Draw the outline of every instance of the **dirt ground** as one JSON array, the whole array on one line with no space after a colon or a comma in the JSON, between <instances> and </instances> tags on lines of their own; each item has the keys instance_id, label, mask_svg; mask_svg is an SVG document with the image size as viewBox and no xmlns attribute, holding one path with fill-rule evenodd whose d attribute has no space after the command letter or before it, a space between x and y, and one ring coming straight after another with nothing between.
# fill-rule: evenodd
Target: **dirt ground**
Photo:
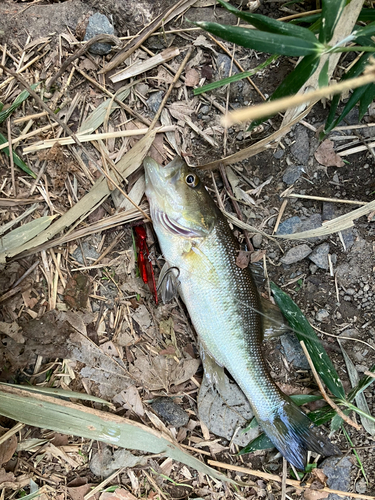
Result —
<instances>
[{"instance_id":1,"label":"dirt ground","mask_svg":"<svg viewBox=\"0 0 375 500\"><path fill-rule=\"evenodd\" d=\"M273 449L236 456L251 434L236 431L245 428L252 412L230 378L234 412L223 406L205 380L196 336L182 301L156 305L148 287L140 279L135 260L132 228L144 218L119 194L102 199L80 221L52 236L53 246L46 244L36 251L27 250L0 265L0 330L1 382L54 387L97 396L113 403L113 413L168 433L201 461L214 460L278 475L282 475L283 460ZM262 263L269 280L259 285L261 295L268 296L270 280L289 294L308 318L333 362L347 392L352 388L341 347L346 351L359 378L375 364L375 213L356 219L352 229L302 241L276 239L271 236L312 229L353 209L373 200L375 189L374 153L371 147L350 155L345 152L374 136L374 115L371 106L358 129L358 109L354 109L328 138L335 151L333 167L322 152L318 136L328 114L330 102L321 102L275 146L234 165L226 173L244 221L266 234L248 233L253 247L250 261ZM220 122L221 110L261 102L260 92L268 98L297 61L284 56L252 78L254 86L245 80L194 98L193 87L228 76L233 69L229 56L201 31L192 31L186 20L210 20L231 24L237 21L223 9L210 5L192 8L163 27L178 32L151 37L125 64L130 64L172 46L180 48L180 54L169 62L169 70L160 65L138 76L124 103L150 123L189 46L194 47L190 61L167 101L161 122L177 125L177 131L158 134L150 151L154 159L165 164L179 152L198 172L217 202L217 192L227 212L237 216L219 170L198 169L207 163L236 153L276 131L282 122L279 115L252 132L238 125L225 132ZM236 489L166 457L136 453L131 466L115 446L25 425L7 442L7 454L0 446L2 498L18 498L31 491L30 477L47 498L86 499L92 488L120 469L92 498L216 498L282 498L281 485L276 481L224 470L230 478L248 483ZM97 11L108 16L118 37L133 35L176 2L168 1L73 0L20 2L5 0L0 5L0 47L4 65L13 70L37 57L23 74L29 84L48 80L79 47L89 16ZM90 157L75 144L26 153L22 150L38 141L56 137L50 127L20 142L15 150L38 177L37 181L16 167L13 182L8 156L1 154L0 225L13 222L33 203L38 203L21 224L46 216L62 216L89 192L100 175L91 158L107 170L138 142L140 136L104 139L103 148L85 142ZM104 75L97 73L119 49L115 47L109 56L82 54L49 90L44 82L36 92L76 134L86 119L108 97L102 88L113 93L130 80L113 84L109 78L120 68ZM298 346L288 336L268 341L264 352L274 379L287 394L318 393L316 382ZM360 494L375 495L374 435L345 425L358 461L342 429L330 436L348 459L349 490ZM52 124L50 116L38 116L30 122L16 120L43 111L31 96L11 115L12 139ZM148 126L126 109L118 107L105 121L100 133ZM2 71L0 77L0 100L8 107L23 88ZM264 55L237 46L233 55L247 71L266 59ZM141 193L136 203L148 211L142 188L142 170L138 169L129 175L125 193ZM163 263L155 235L147 225L147 241L157 278ZM278 18L286 14L278 3L263 3L256 12ZM375 415L375 392L373 384L364 393L370 413ZM174 402L170 412L153 406L157 398L167 396ZM127 491L122 495L105 497L104 489L117 484ZM334 75L338 78L356 56L346 54ZM0 417L1 435L17 423ZM302 493L287 485L286 498L298 498ZM126 213L122 220L106 226L103 220ZM233 228L245 250L246 241L240 229ZM100 403L84 401L84 406L103 409ZM319 408L321 401L304 406L307 411ZM82 234L70 240L66 234L82 229ZM7 137L6 121L0 125L0 132ZM232 56L232 45L221 42ZM89 81L85 74L98 82L101 88Z\"/></svg>"}]
</instances>

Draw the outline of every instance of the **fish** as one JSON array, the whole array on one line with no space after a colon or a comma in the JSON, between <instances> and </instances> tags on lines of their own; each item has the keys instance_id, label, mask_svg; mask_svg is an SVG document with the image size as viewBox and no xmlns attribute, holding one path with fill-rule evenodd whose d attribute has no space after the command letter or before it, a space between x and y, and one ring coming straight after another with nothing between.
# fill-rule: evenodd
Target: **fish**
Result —
<instances>
[{"instance_id":1,"label":"fish","mask_svg":"<svg viewBox=\"0 0 375 500\"><path fill-rule=\"evenodd\" d=\"M279 452L297 469L305 469L308 449L325 456L340 454L338 450L314 425L305 413L286 395L281 391L270 376L262 352L263 332L264 328L261 302L255 281L249 268L244 269L235 264L239 249L239 244L225 218L209 194L196 171L188 167L182 158L176 157L167 166L161 166L149 156L144 161L146 184L145 192L149 202L151 219L164 257L170 267L178 270L178 291L187 308L190 317L204 350L219 366L227 369L248 399L258 423Z\"/></svg>"}]
</instances>

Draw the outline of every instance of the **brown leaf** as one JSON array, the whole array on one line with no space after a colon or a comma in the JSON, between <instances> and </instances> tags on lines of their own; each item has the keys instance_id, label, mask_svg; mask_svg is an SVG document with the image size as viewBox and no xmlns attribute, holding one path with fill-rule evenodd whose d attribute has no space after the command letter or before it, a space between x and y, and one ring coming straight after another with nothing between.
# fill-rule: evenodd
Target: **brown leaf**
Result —
<instances>
[{"instance_id":1,"label":"brown leaf","mask_svg":"<svg viewBox=\"0 0 375 500\"><path fill-rule=\"evenodd\" d=\"M84 500L85 495L90 492L95 485L91 483L87 483L89 484L85 484L78 487L69 487L67 488L69 496L72 500ZM96 495L93 497L90 497L94 499L99 497Z\"/></svg>"},{"instance_id":2,"label":"brown leaf","mask_svg":"<svg viewBox=\"0 0 375 500\"><path fill-rule=\"evenodd\" d=\"M304 500L320 500L328 497L329 493L327 492L316 490L310 489L306 489L304 492Z\"/></svg>"},{"instance_id":3,"label":"brown leaf","mask_svg":"<svg viewBox=\"0 0 375 500\"><path fill-rule=\"evenodd\" d=\"M198 84L200 80L200 76L197 70L195 69L189 69L185 74L185 85L188 87L194 87Z\"/></svg>"},{"instance_id":4,"label":"brown leaf","mask_svg":"<svg viewBox=\"0 0 375 500\"><path fill-rule=\"evenodd\" d=\"M314 154L317 161L322 165L328 167L330 166L343 167L345 164L342 159L334 150L334 146L333 142L327 139L327 140L323 141L321 145L317 149Z\"/></svg>"},{"instance_id":5,"label":"brown leaf","mask_svg":"<svg viewBox=\"0 0 375 500\"><path fill-rule=\"evenodd\" d=\"M236 265L242 269L244 269L248 267L250 260L250 252L240 250L236 258Z\"/></svg>"},{"instance_id":6,"label":"brown leaf","mask_svg":"<svg viewBox=\"0 0 375 500\"><path fill-rule=\"evenodd\" d=\"M163 389L168 390L170 385L178 385L190 379L196 372L200 364L200 360L196 359L182 359L179 363L174 359L168 358L164 356L157 356L150 359L146 356L140 356L135 360L134 364L129 366L129 371L131 375L137 382L150 390L158 390Z\"/></svg>"},{"instance_id":7,"label":"brown leaf","mask_svg":"<svg viewBox=\"0 0 375 500\"><path fill-rule=\"evenodd\" d=\"M311 485L311 489L319 490L323 488L327 485L326 483L327 477L325 473L324 473L322 469L314 468L316 469L313 469L310 475L309 482Z\"/></svg>"},{"instance_id":8,"label":"brown leaf","mask_svg":"<svg viewBox=\"0 0 375 500\"><path fill-rule=\"evenodd\" d=\"M82 273L74 273L74 277L69 278L65 289L64 296L65 301L71 308L76 309L86 309L88 297L90 293L90 278Z\"/></svg>"},{"instance_id":9,"label":"brown leaf","mask_svg":"<svg viewBox=\"0 0 375 500\"><path fill-rule=\"evenodd\" d=\"M20 330L19 324L15 321L11 323L1 322L0 323L0 333L2 333L10 337L18 343L20 343L20 344L25 342L25 340Z\"/></svg>"},{"instance_id":10,"label":"brown leaf","mask_svg":"<svg viewBox=\"0 0 375 500\"><path fill-rule=\"evenodd\" d=\"M4 442L0 444L0 466L3 464L7 463L12 457L17 447L17 438L14 434L10 437ZM0 427L0 436L4 435L7 431L7 429Z\"/></svg>"},{"instance_id":11,"label":"brown leaf","mask_svg":"<svg viewBox=\"0 0 375 500\"><path fill-rule=\"evenodd\" d=\"M137 414L141 416L145 413L141 398L137 389L133 384L127 390L121 391L122 392L114 397L113 402L123 404L124 408L131 409Z\"/></svg>"},{"instance_id":12,"label":"brown leaf","mask_svg":"<svg viewBox=\"0 0 375 500\"><path fill-rule=\"evenodd\" d=\"M15 479L14 474L10 472L8 474L2 467L0 470L0 485L5 482L13 482Z\"/></svg>"},{"instance_id":13,"label":"brown leaf","mask_svg":"<svg viewBox=\"0 0 375 500\"><path fill-rule=\"evenodd\" d=\"M122 488L118 488L120 489L117 489L113 492L103 492L101 495L99 500L137 500L137 498L129 492Z\"/></svg>"},{"instance_id":14,"label":"brown leaf","mask_svg":"<svg viewBox=\"0 0 375 500\"><path fill-rule=\"evenodd\" d=\"M266 250L264 248L263 250L259 250L255 251L251 254L251 263L255 263L259 261L263 260L264 255L266 254Z\"/></svg>"}]
</instances>

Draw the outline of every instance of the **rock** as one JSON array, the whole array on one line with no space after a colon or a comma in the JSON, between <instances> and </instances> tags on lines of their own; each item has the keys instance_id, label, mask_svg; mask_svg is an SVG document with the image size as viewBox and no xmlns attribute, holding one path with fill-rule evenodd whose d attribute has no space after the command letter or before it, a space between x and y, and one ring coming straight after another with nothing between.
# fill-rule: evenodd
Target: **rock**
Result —
<instances>
[{"instance_id":1,"label":"rock","mask_svg":"<svg viewBox=\"0 0 375 500\"><path fill-rule=\"evenodd\" d=\"M291 148L291 152L296 159L303 165L306 165L309 159L310 153L310 149L309 138L308 133L305 127L298 125L295 131L295 141Z\"/></svg>"},{"instance_id":2,"label":"rock","mask_svg":"<svg viewBox=\"0 0 375 500\"><path fill-rule=\"evenodd\" d=\"M322 217L323 221L327 220L331 220L342 215L337 209L337 207L334 203L324 202L322 209ZM342 239L344 243L346 251L348 250L353 246L354 242L354 236L352 227L342 231L341 230Z\"/></svg>"},{"instance_id":3,"label":"rock","mask_svg":"<svg viewBox=\"0 0 375 500\"><path fill-rule=\"evenodd\" d=\"M105 447L104 449L94 454L90 462L90 469L96 476L105 478L109 476L117 470L123 467L133 467L138 464L146 466L147 460L144 456L136 456L126 449L119 449L112 454L112 453L109 447Z\"/></svg>"},{"instance_id":4,"label":"rock","mask_svg":"<svg viewBox=\"0 0 375 500\"><path fill-rule=\"evenodd\" d=\"M307 370L310 368L307 360L300 344L297 338L294 333L286 333L280 337L281 342L285 357L289 363L290 363L296 368Z\"/></svg>"},{"instance_id":5,"label":"rock","mask_svg":"<svg viewBox=\"0 0 375 500\"><path fill-rule=\"evenodd\" d=\"M151 404L151 406L156 413L161 417L170 425L176 428L181 427L187 425L189 420L189 416L179 405L174 402L172 398L166 397L159 397L154 400Z\"/></svg>"},{"instance_id":6,"label":"rock","mask_svg":"<svg viewBox=\"0 0 375 500\"><path fill-rule=\"evenodd\" d=\"M327 310L323 309L320 309L316 314L316 320L320 322L322 322L330 316L330 315Z\"/></svg>"},{"instance_id":7,"label":"rock","mask_svg":"<svg viewBox=\"0 0 375 500\"><path fill-rule=\"evenodd\" d=\"M256 248L260 248L260 247L262 243L262 239L263 239L261 234L260 233L256 233L253 237L252 240L253 246Z\"/></svg>"},{"instance_id":8,"label":"rock","mask_svg":"<svg viewBox=\"0 0 375 500\"><path fill-rule=\"evenodd\" d=\"M205 105L200 108L200 112L205 115L206 114L208 114L210 110L210 107L206 105Z\"/></svg>"},{"instance_id":9,"label":"rock","mask_svg":"<svg viewBox=\"0 0 375 500\"><path fill-rule=\"evenodd\" d=\"M330 248L329 243L323 243L314 248L314 249L309 256L309 259L316 265L320 268L323 269L327 270L329 267L328 256Z\"/></svg>"},{"instance_id":10,"label":"rock","mask_svg":"<svg viewBox=\"0 0 375 500\"><path fill-rule=\"evenodd\" d=\"M87 41L93 38L97 35L102 34L107 34L114 35L114 28L105 15L98 13L96 13L90 17L84 38L84 41ZM89 49L89 53L100 55L104 55L108 54L111 50L111 44L105 43L94 43Z\"/></svg>"},{"instance_id":11,"label":"rock","mask_svg":"<svg viewBox=\"0 0 375 500\"><path fill-rule=\"evenodd\" d=\"M82 265L93 264L91 263L98 259L99 255L99 254L95 248L90 242L86 241L84 241L80 247L79 245L75 251L74 251L72 255L74 259ZM82 256L82 252L83 250L83 254ZM85 262L86 259L86 264Z\"/></svg>"},{"instance_id":12,"label":"rock","mask_svg":"<svg viewBox=\"0 0 375 500\"><path fill-rule=\"evenodd\" d=\"M240 73L236 65L232 64L232 60L228 55L219 53L216 58L217 70L215 79L220 80L226 78L235 74ZM244 87L244 82L238 81L231 84L229 88L229 95L231 100L243 100L242 92ZM218 96L223 97L227 96L227 85L219 88L214 91Z\"/></svg>"},{"instance_id":13,"label":"rock","mask_svg":"<svg viewBox=\"0 0 375 500\"><path fill-rule=\"evenodd\" d=\"M286 220L280 224L278 229L277 234L291 234L299 231L300 226L302 222L300 218L297 215Z\"/></svg>"},{"instance_id":14,"label":"rock","mask_svg":"<svg viewBox=\"0 0 375 500\"><path fill-rule=\"evenodd\" d=\"M280 260L284 265L288 265L301 261L311 253L311 250L309 246L305 244L303 244L292 248L289 250L287 252Z\"/></svg>"},{"instance_id":15,"label":"rock","mask_svg":"<svg viewBox=\"0 0 375 500\"><path fill-rule=\"evenodd\" d=\"M285 153L283 149L279 149L274 153L273 157L276 159L281 159L284 154Z\"/></svg>"},{"instance_id":16,"label":"rock","mask_svg":"<svg viewBox=\"0 0 375 500\"><path fill-rule=\"evenodd\" d=\"M164 92L163 91L159 91L151 94L151 95L147 101L147 105L153 115L155 115L157 112L160 106L164 96Z\"/></svg>"},{"instance_id":17,"label":"rock","mask_svg":"<svg viewBox=\"0 0 375 500\"><path fill-rule=\"evenodd\" d=\"M300 177L303 172L305 172L303 165L290 165L285 171L284 175L283 176L283 182L289 185L293 184Z\"/></svg>"},{"instance_id":18,"label":"rock","mask_svg":"<svg viewBox=\"0 0 375 500\"><path fill-rule=\"evenodd\" d=\"M341 457L329 457L322 462L321 467L324 473L327 477L327 484L329 488L338 490L343 491L347 491L350 485L351 477L352 464L348 457L343 458ZM343 497L336 494L328 494L327 500L349 500L350 497L348 496Z\"/></svg>"},{"instance_id":19,"label":"rock","mask_svg":"<svg viewBox=\"0 0 375 500\"><path fill-rule=\"evenodd\" d=\"M366 493L367 487L366 482L364 478L362 478L356 483L355 488L357 493L362 494Z\"/></svg>"}]
</instances>

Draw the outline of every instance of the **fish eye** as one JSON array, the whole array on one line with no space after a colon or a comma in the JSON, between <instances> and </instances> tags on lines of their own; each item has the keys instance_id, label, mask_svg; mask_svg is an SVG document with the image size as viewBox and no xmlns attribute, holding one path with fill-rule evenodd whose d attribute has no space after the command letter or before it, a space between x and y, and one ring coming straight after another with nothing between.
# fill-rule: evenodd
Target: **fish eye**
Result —
<instances>
[{"instance_id":1,"label":"fish eye","mask_svg":"<svg viewBox=\"0 0 375 500\"><path fill-rule=\"evenodd\" d=\"M199 182L199 179L197 175L190 173L185 177L185 181L188 186L193 188L197 186Z\"/></svg>"}]
</instances>

